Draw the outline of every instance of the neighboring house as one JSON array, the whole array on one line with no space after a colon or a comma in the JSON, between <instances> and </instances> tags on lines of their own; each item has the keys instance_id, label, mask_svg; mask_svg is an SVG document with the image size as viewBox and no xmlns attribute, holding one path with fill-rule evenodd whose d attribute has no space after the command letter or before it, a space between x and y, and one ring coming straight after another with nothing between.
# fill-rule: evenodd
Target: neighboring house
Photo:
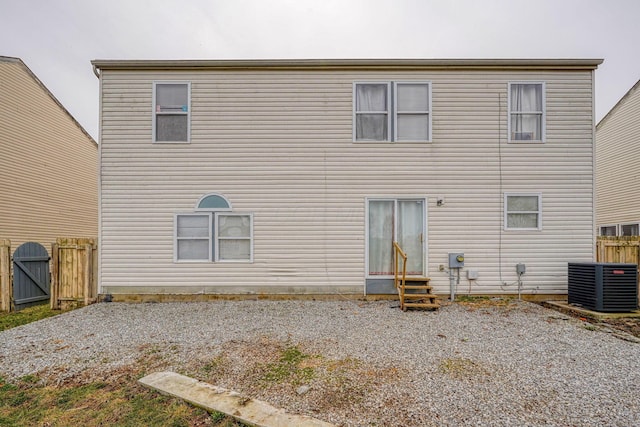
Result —
<instances>
[{"instance_id":1,"label":"neighboring house","mask_svg":"<svg viewBox=\"0 0 640 427\"><path fill-rule=\"evenodd\" d=\"M312 60L180 61L93 60L100 83L101 107L100 132L101 219L99 293L112 295L171 294L358 294L392 293L392 242L397 240L409 256L408 274L430 276L437 293L448 294L453 283L458 293L487 294L517 294L516 264L525 264L521 290L525 294L567 294L567 261L593 261L594 246L594 71L602 60ZM465 254L463 270L448 270L450 252Z\"/></svg>"},{"instance_id":2,"label":"neighboring house","mask_svg":"<svg viewBox=\"0 0 640 427\"><path fill-rule=\"evenodd\" d=\"M97 145L92 138L33 73L20 59L0 56L0 184L0 201L1 205L0 226L0 239L11 239L12 251L26 241L38 242L50 250L57 237L96 237L98 220Z\"/></svg>"},{"instance_id":3,"label":"neighboring house","mask_svg":"<svg viewBox=\"0 0 640 427\"><path fill-rule=\"evenodd\" d=\"M640 170L638 166L640 161L640 81L638 81L621 99L597 125L596 130L596 221L599 234L605 236L640 236Z\"/></svg>"}]
</instances>

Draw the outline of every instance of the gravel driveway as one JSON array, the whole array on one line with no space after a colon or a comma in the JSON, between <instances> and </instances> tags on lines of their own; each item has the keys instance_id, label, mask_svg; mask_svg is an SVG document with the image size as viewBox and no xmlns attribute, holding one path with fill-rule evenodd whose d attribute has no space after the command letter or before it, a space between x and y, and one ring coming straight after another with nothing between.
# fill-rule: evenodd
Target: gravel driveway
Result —
<instances>
[{"instance_id":1,"label":"gravel driveway","mask_svg":"<svg viewBox=\"0 0 640 427\"><path fill-rule=\"evenodd\" d=\"M97 304L0 333L0 375L10 379L38 373L52 384L82 377L84 382L102 378L127 366L145 364L151 370L173 370L232 389L298 413L303 413L345 426L399 425L450 426L640 426L640 344L615 337L611 332L535 304L515 301L501 304L481 305L449 304L434 312L411 311L403 313L393 301L366 302L358 301L221 301L196 303ZM294 368L309 375L298 377L285 375L268 383L264 374L291 347L301 354Z\"/></svg>"}]
</instances>

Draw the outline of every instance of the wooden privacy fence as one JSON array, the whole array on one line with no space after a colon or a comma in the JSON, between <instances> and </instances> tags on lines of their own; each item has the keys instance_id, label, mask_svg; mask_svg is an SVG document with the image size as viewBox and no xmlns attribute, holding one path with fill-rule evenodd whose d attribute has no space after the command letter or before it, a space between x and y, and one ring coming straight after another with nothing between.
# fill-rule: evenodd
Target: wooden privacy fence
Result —
<instances>
[{"instance_id":1,"label":"wooden privacy fence","mask_svg":"<svg viewBox=\"0 0 640 427\"><path fill-rule=\"evenodd\" d=\"M97 253L95 239L77 238L58 238L52 246L51 291L51 309L59 309L80 304L89 305L97 300Z\"/></svg>"},{"instance_id":2,"label":"wooden privacy fence","mask_svg":"<svg viewBox=\"0 0 640 427\"><path fill-rule=\"evenodd\" d=\"M87 305L97 301L97 253L96 240L89 238L57 238L55 243L51 244L51 254L50 269L51 273L50 304L52 309L61 309L83 304ZM0 311L10 311L14 310L13 297L13 283L11 245L9 240L0 239Z\"/></svg>"},{"instance_id":3,"label":"wooden privacy fence","mask_svg":"<svg viewBox=\"0 0 640 427\"><path fill-rule=\"evenodd\" d=\"M640 260L640 236L625 236L617 237L601 236L597 238L596 259L597 262L620 263L629 263L638 265Z\"/></svg>"}]
</instances>

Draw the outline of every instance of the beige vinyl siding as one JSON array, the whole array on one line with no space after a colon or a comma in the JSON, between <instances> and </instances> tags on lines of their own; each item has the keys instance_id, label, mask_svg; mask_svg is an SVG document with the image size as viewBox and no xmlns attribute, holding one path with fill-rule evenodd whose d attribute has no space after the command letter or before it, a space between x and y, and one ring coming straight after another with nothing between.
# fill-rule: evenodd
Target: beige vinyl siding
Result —
<instances>
[{"instance_id":1,"label":"beige vinyl siding","mask_svg":"<svg viewBox=\"0 0 640 427\"><path fill-rule=\"evenodd\" d=\"M365 277L365 197L427 197L427 268L438 293L448 293L450 279L437 267L448 262L447 252L465 252L466 267L479 270L480 277L471 287L471 293L515 293L515 263L526 262L525 288L528 293L566 293L566 261L593 259L592 181L592 71L457 71L210 70L182 72L114 71L102 70L102 197L101 292L247 292L363 292ZM431 81L433 143L352 143L352 96L353 81ZM254 213L254 264L173 263L173 215L192 211L200 196L211 191L225 195L237 211ZM191 144L152 144L152 81L173 79L191 82ZM517 80L546 81L546 144L507 144L507 84ZM543 231L503 231L503 192L542 193ZM463 273L458 293L470 289ZM436 197L444 197L445 206L436 207Z\"/></svg>"},{"instance_id":2,"label":"beige vinyl siding","mask_svg":"<svg viewBox=\"0 0 640 427\"><path fill-rule=\"evenodd\" d=\"M640 81L627 94L598 125L596 133L596 156L597 226L634 223L640 223L640 193L638 187L638 164L640 158L640 99Z\"/></svg>"},{"instance_id":3,"label":"beige vinyl siding","mask_svg":"<svg viewBox=\"0 0 640 427\"><path fill-rule=\"evenodd\" d=\"M0 238L11 240L13 250L26 241L35 241L41 243L49 250L56 237L97 237L98 186L97 179L97 145L52 96L20 60L0 57L0 171L2 214L0 221Z\"/></svg>"}]
</instances>

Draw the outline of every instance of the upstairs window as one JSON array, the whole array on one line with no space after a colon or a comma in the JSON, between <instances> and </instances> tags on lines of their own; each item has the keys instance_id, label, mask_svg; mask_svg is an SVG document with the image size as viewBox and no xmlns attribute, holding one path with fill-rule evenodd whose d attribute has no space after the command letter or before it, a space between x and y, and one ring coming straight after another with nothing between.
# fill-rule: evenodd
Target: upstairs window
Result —
<instances>
[{"instance_id":1,"label":"upstairs window","mask_svg":"<svg viewBox=\"0 0 640 427\"><path fill-rule=\"evenodd\" d=\"M539 230L542 228L541 215L541 194L505 194L505 230Z\"/></svg>"},{"instance_id":2,"label":"upstairs window","mask_svg":"<svg viewBox=\"0 0 640 427\"><path fill-rule=\"evenodd\" d=\"M421 83L395 83L395 124L394 128L396 141L430 141L430 85Z\"/></svg>"},{"instance_id":3,"label":"upstairs window","mask_svg":"<svg viewBox=\"0 0 640 427\"><path fill-rule=\"evenodd\" d=\"M428 142L431 138L431 117L430 113L431 97L431 84L427 82L364 82L354 84L353 139L358 142Z\"/></svg>"},{"instance_id":4,"label":"upstairs window","mask_svg":"<svg viewBox=\"0 0 640 427\"><path fill-rule=\"evenodd\" d=\"M153 142L185 143L190 141L190 82L154 82L153 87L153 109L154 113L153 126Z\"/></svg>"},{"instance_id":5,"label":"upstairs window","mask_svg":"<svg viewBox=\"0 0 640 427\"><path fill-rule=\"evenodd\" d=\"M509 83L509 142L544 142L545 136L545 83L531 82Z\"/></svg>"},{"instance_id":6,"label":"upstairs window","mask_svg":"<svg viewBox=\"0 0 640 427\"><path fill-rule=\"evenodd\" d=\"M388 83L355 84L355 137L356 141L389 141L389 136L390 118L389 111L390 87Z\"/></svg>"}]
</instances>

